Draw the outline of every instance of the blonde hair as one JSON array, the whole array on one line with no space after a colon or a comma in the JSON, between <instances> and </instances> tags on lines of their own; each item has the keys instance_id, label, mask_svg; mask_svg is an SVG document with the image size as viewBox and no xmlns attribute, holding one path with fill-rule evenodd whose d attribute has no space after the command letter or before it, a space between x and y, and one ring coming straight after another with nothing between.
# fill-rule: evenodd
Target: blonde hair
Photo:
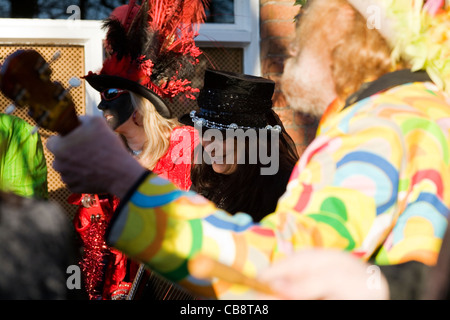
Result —
<instances>
[{"instance_id":1,"label":"blonde hair","mask_svg":"<svg viewBox=\"0 0 450 320\"><path fill-rule=\"evenodd\" d=\"M139 162L145 167L149 169L153 169L159 160L169 150L171 132L174 128L181 125L176 118L171 119L167 119L161 116L156 110L152 103L147 99L139 95L130 92L132 104L137 111L142 115L143 121L143 126L147 139L147 140L140 155Z\"/></svg>"}]
</instances>

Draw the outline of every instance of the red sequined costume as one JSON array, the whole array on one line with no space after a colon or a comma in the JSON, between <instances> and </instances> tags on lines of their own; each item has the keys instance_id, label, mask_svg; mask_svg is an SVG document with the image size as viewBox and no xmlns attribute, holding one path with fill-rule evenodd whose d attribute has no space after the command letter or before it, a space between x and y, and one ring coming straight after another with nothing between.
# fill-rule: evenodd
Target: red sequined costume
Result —
<instances>
[{"instance_id":1,"label":"red sequined costume","mask_svg":"<svg viewBox=\"0 0 450 320\"><path fill-rule=\"evenodd\" d=\"M107 246L104 239L104 234L110 220L119 203L119 199L111 195L72 194L69 198L69 203L80 206L73 221L76 230L80 237L84 251L83 258L80 263L84 278L85 288L91 300L99 300L122 299L127 296L131 283L123 280L129 271L132 278L135 271L126 270L138 267L133 264L129 265L128 258L118 251ZM198 142L198 133L192 126L176 127L171 134L169 149L166 153L157 163L153 171L161 176L166 178L183 190L187 190L191 187L190 173L193 151Z\"/></svg>"}]
</instances>

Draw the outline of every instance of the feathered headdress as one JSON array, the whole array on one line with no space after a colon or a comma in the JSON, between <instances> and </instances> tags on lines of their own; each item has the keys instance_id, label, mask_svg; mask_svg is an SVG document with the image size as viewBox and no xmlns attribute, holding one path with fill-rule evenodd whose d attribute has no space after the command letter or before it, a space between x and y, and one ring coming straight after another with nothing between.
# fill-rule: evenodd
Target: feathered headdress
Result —
<instances>
[{"instance_id":1,"label":"feathered headdress","mask_svg":"<svg viewBox=\"0 0 450 320\"><path fill-rule=\"evenodd\" d=\"M99 73L90 72L85 78L98 92L110 88L116 88L125 89L139 94L150 100L161 115L167 118L171 117L171 112L161 98L167 98L171 99L179 94L184 94L187 98L195 99L193 93L200 91L196 88L192 88L190 78L194 73L194 66L199 62L198 57L202 53L196 45L194 40L198 33L199 24L204 22L207 0L144 0L139 6L135 0L131 0L129 4L116 8L102 26L107 30L105 45L107 56Z\"/></svg>"}]
</instances>

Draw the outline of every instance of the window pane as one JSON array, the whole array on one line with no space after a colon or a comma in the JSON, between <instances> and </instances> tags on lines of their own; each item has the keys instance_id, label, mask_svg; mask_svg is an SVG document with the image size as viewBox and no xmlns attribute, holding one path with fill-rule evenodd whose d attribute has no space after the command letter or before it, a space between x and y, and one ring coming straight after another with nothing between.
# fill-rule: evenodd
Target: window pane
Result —
<instances>
[{"instance_id":1,"label":"window pane","mask_svg":"<svg viewBox=\"0 0 450 320\"><path fill-rule=\"evenodd\" d=\"M0 18L30 18L53 19L62 19L77 18L87 20L101 20L107 18L113 9L123 4L127 4L129 0L42 0L0 0ZM207 22L212 23L234 23L234 0L211 0L210 7L206 12L207 18Z\"/></svg>"},{"instance_id":2,"label":"window pane","mask_svg":"<svg viewBox=\"0 0 450 320\"><path fill-rule=\"evenodd\" d=\"M212 23L234 23L234 0L211 0L210 3L209 10L206 11L207 21L205 22Z\"/></svg>"}]
</instances>

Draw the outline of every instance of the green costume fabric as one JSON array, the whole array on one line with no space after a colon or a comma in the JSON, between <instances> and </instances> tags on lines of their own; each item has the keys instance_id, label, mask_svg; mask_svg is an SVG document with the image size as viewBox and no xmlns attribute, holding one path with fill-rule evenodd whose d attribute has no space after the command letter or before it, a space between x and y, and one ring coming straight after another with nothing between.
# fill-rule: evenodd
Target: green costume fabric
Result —
<instances>
[{"instance_id":1,"label":"green costume fabric","mask_svg":"<svg viewBox=\"0 0 450 320\"><path fill-rule=\"evenodd\" d=\"M14 193L21 196L48 199L47 166L40 134L31 134L32 126L24 120L18 117L6 114L0 114L0 190Z\"/></svg>"}]
</instances>

